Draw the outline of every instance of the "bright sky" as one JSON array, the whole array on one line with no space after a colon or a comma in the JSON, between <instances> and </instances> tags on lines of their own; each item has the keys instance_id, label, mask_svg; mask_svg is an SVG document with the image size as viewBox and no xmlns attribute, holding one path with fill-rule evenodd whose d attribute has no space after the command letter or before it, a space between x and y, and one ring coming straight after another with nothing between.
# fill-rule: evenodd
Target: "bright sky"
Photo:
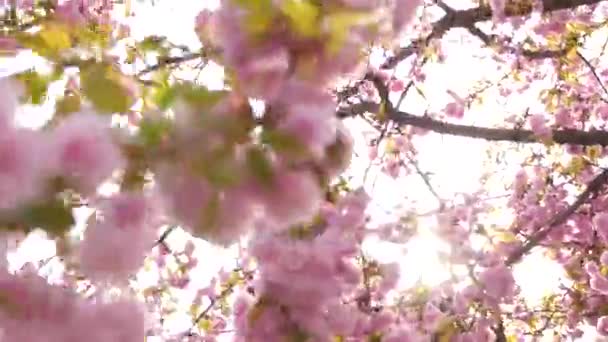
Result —
<instances>
[{"instance_id":1,"label":"bright sky","mask_svg":"<svg viewBox=\"0 0 608 342\"><path fill-rule=\"evenodd\" d=\"M429 102L412 91L400 109L413 113L421 113L426 109L437 111L449 100L448 89L462 96L478 81L484 78L495 80L503 76L492 59L474 55L471 48L461 49L462 44L473 47L478 43L468 36L454 32L443 40L445 51L449 51L447 62L442 65L434 64L427 72L427 80L422 89ZM429 135L417 145L420 153L419 164L422 170L435 172L431 180L441 196L448 199L459 193L472 193L480 188L479 180L487 167L485 163L487 144L473 140L447 136ZM140 39L150 34L165 35L172 42L197 48L199 44L193 29L194 18L203 7L214 8L218 1L190 0L157 0L152 7L149 1L133 1L133 9L137 16L128 19L134 39ZM400 261L402 266L402 286L408 286L419 280L428 285L437 284L448 277L447 269L439 260L437 252L446 247L433 233L434 220L421 221L420 235L407 245L400 245L370 240L366 246L369 253L382 261ZM381 221L384 212L401 203L405 196L418 199L416 211L423 212L435 209L436 201L418 176L414 175L394 180L380 173L378 167L372 167L364 187L373 194L372 212ZM538 301L560 283L561 269L538 252L516 267L516 276L524 294L531 301ZM506 100L488 92L484 105L466 112L465 123L485 126L496 124L510 114L522 112L534 98L533 92L546 85L539 82L532 87L530 98L510 98L506 108ZM235 266L236 249L224 250L199 241L200 265L192 279L202 287L206 286L210 278L223 266L229 269ZM43 236L34 234L21 244L20 249L9 257L14 268L25 262L44 259L55 254L54 244L46 240ZM359 121L349 123L355 139L355 150L359 156L354 157L352 168L353 184L361 184L367 164L367 140L374 132ZM25 53L14 59L0 58L0 77L24 70L34 65L42 66L40 59ZM26 107L21 110L19 122L27 126L39 126L52 112L53 104L49 102L40 108ZM223 72L219 66L211 64L202 73L200 79L211 88L222 87ZM187 317L174 317L172 327L177 332L190 328L190 321ZM170 237L171 244L182 244L186 238L175 231ZM82 208L77 214L80 228L91 211ZM404 65L396 70L397 75L406 79L410 66ZM503 212L497 219L497 223L510 224L510 217ZM504 179L509 180L517 169L513 167L504 173ZM192 78L192 73L185 69L179 77ZM155 280L142 273L142 282ZM188 304L191 295L183 295L183 303ZM372 56L372 64L378 64L378 56ZM428 103L437 105L428 107Z\"/></svg>"}]
</instances>

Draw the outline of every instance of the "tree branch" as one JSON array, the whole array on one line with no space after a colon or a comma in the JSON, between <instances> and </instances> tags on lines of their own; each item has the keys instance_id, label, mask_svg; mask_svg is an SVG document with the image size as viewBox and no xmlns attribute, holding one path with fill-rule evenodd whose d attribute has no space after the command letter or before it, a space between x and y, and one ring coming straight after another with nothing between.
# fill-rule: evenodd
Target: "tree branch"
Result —
<instances>
[{"instance_id":1,"label":"tree branch","mask_svg":"<svg viewBox=\"0 0 608 342\"><path fill-rule=\"evenodd\" d=\"M593 194L600 190L600 188L608 182L608 168L599 174L589 183L587 187L577 198L572 204L546 222L536 227L536 233L532 234L526 243L512 253L505 262L506 265L512 265L520 261L523 256L529 252L547 237L553 227L560 225L567 221L568 219L578 208L589 200Z\"/></svg>"},{"instance_id":2,"label":"tree branch","mask_svg":"<svg viewBox=\"0 0 608 342\"><path fill-rule=\"evenodd\" d=\"M136 76L140 77L146 74L157 70L165 66L169 65L173 65L194 60L200 58L205 58L205 54L201 52L191 53L182 56L174 57L160 57L158 63L150 66L138 72Z\"/></svg>"},{"instance_id":3,"label":"tree branch","mask_svg":"<svg viewBox=\"0 0 608 342\"><path fill-rule=\"evenodd\" d=\"M425 38L415 40L409 45L398 50L393 57L389 58L381 67L383 69L391 69L404 59L417 52L429 43L431 39L440 38L451 29L456 28L470 28L479 22L487 21L492 19L492 12L490 6L486 4L471 9L446 11L446 14L432 25L431 33ZM543 0L543 14L565 9L573 9L580 6L597 4L605 0ZM507 3L505 10L505 16L510 17L523 16L531 14L533 10L532 2L524 2L524 5L518 5L522 2L512 0ZM559 51L546 54L550 57ZM534 57L541 57L545 54L540 54Z\"/></svg>"},{"instance_id":4,"label":"tree branch","mask_svg":"<svg viewBox=\"0 0 608 342\"><path fill-rule=\"evenodd\" d=\"M521 129L499 128L491 128L458 124L450 123L428 117L419 116L393 109L387 112L388 118L399 125L404 126L412 126L428 130L437 133L479 139L483 139L489 141L506 141L518 143L543 143L531 130ZM604 146L608 146L608 131L593 130L587 131L572 129L557 129L552 131L552 142L559 144L566 144L586 146L599 145ZM367 112L377 113L379 110L379 104L364 102L365 103L356 104L337 110L337 117L343 118L361 115Z\"/></svg>"},{"instance_id":5,"label":"tree branch","mask_svg":"<svg viewBox=\"0 0 608 342\"><path fill-rule=\"evenodd\" d=\"M608 95L608 90L597 73L595 68L588 59L577 50L576 52L577 56L581 59L590 70L595 79L606 95ZM604 100L605 102L608 101L608 100Z\"/></svg>"}]
</instances>

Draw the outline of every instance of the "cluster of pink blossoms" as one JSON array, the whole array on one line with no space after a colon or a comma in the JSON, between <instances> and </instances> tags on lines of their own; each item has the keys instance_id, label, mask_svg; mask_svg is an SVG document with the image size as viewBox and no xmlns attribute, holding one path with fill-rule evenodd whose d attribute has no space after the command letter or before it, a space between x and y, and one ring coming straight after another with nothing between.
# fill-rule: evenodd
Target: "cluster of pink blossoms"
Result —
<instances>
[{"instance_id":1,"label":"cluster of pink blossoms","mask_svg":"<svg viewBox=\"0 0 608 342\"><path fill-rule=\"evenodd\" d=\"M150 193L121 193L97 202L98 215L87 228L79 252L81 270L94 281L122 281L139 269L154 240L163 213L192 234L218 244L230 245L247 233L254 233L247 250L258 264L250 293L239 296L234 308L237 341L273 341L285 338L318 341L375 339L391 342L429 340L447 316L466 317L471 303L492 307L511 302L517 290L510 270L499 261L501 256L467 255L487 262L474 272L480 283L453 294L440 290L419 309L403 314L375 307L398 284L398 265L357 265L368 197L357 191L325 204L326 185L349 165L353 144L345 128L335 116L336 101L322 89L336 78L358 70L363 46L379 35L390 38L411 20L420 1L326 1L280 1L254 2L225 0L217 11L200 13L197 32L210 50L219 53L226 67L236 75L231 94L204 109L184 102L174 107L176 120L161 148L164 157L151 163L155 189ZM56 179L86 197L94 197L97 187L126 165L111 136L109 121L90 113L75 113L47 131L33 131L13 127L11 120L17 101L11 97L1 109L6 119L2 124L0 198L12 200L1 207L9 210L49 196L44 190ZM27 277L8 276L1 295L7 295L7 313L14 309L18 314L6 318L8 340L40 341L28 335L28 331L44 331L51 340L80 341L85 327L100 340L133 342L143 340L142 314L131 303L90 303L54 292L54 288ZM481 318L454 339L461 342L489 340L494 320ZM243 109L244 98L261 98L267 106L259 131L254 133L253 114ZM82 2L68 1L57 10L68 19L80 20ZM464 102L458 99L446 108L446 115L460 119L464 114ZM457 224L451 225L453 242L464 245L466 232ZM530 123L536 134L546 133L547 125L535 116ZM177 287L186 286L188 277L175 276L168 282ZM527 214L536 218L555 212L557 204L553 207ZM598 270L588 267L596 285L604 280ZM394 154L407 150L405 141L396 143ZM398 157L388 171L398 176ZM61 324L74 329L51 330ZM460 211L456 221L468 218ZM393 86L393 91L402 90L403 84ZM33 292L16 292L15 287ZM444 297L453 299L445 305Z\"/></svg>"},{"instance_id":2,"label":"cluster of pink blossoms","mask_svg":"<svg viewBox=\"0 0 608 342\"><path fill-rule=\"evenodd\" d=\"M99 299L84 299L64 288L57 285L48 285L47 280L35 274L27 273L17 275L9 274L5 271L0 272L0 295L2 299L0 306L0 324L2 328L0 335L0 341L21 341L25 342L56 341L74 342L87 341L103 341L132 342L144 340L144 317L142 307L135 302L126 300L110 301L103 301Z\"/></svg>"},{"instance_id":3,"label":"cluster of pink blossoms","mask_svg":"<svg viewBox=\"0 0 608 342\"><path fill-rule=\"evenodd\" d=\"M45 2L50 2L55 8L55 13L63 20L67 23L80 24L88 22L103 22L102 20L109 18L109 12L113 6L113 1L109 0L2 0L0 3L0 8L11 6L15 6L19 9L28 11L34 9L36 5Z\"/></svg>"},{"instance_id":4,"label":"cluster of pink blossoms","mask_svg":"<svg viewBox=\"0 0 608 342\"><path fill-rule=\"evenodd\" d=\"M223 64L237 75L232 93L202 113L200 108L181 107L177 110L173 146L178 162L162 163L156 167L158 187L167 204L170 216L196 235L221 244L230 244L249 230L259 218L275 230L281 230L310 219L318 210L322 202L324 183L339 174L348 166L352 151L352 142L346 130L335 116L336 102L323 88L337 77L356 69L362 60L360 52L375 35L389 12L396 13L389 31L399 31L413 16L417 2L399 1L380 7L375 1L349 2L334 1L328 8L311 2L283 1L252 4L224 0L215 12L204 11L197 17L197 31L204 45L211 50L220 52ZM252 133L245 122L251 114L243 113L241 96L262 99L270 109L264 113L264 126L261 138ZM192 146L197 146L197 157L192 157ZM350 34L344 36L342 30L350 30ZM260 149L260 142L268 145ZM216 172L223 173L219 180ZM347 23L347 27L335 27Z\"/></svg>"},{"instance_id":5,"label":"cluster of pink blossoms","mask_svg":"<svg viewBox=\"0 0 608 342\"><path fill-rule=\"evenodd\" d=\"M50 130L41 131L15 127L13 122L19 93L13 90L14 85L3 79L1 87L8 90L0 110L1 129L0 160L0 207L5 210L17 210L33 201L44 201L54 180L60 179L69 187L86 196L94 194L99 185L111 177L114 171L125 165L119 148L114 144L110 127L110 117L104 118L95 114L83 112L72 115Z\"/></svg>"},{"instance_id":6,"label":"cluster of pink blossoms","mask_svg":"<svg viewBox=\"0 0 608 342\"><path fill-rule=\"evenodd\" d=\"M83 112L74 114L48 130L33 130L16 127L13 122L18 101L16 85L4 80L0 84L4 96L0 109L0 188L1 208L8 215L19 215L22 209L34 203L43 203L54 198L54 186L59 179L64 187L72 189L89 198L94 198L98 187L112 176L114 171L125 165L120 151L113 141L109 118ZM46 280L35 275L12 275L3 270L0 283L2 334L2 339L8 341L80 341L84 340L141 341L143 337L143 312L136 304L127 301L102 303L87 301L69 293L65 289L48 285ZM83 271L94 279L102 276L113 279L120 275L122 281L131 273L140 268L145 254L154 241L155 231L142 232L150 229L145 200L137 195L123 194L109 200L110 204L102 207L105 217L101 223L94 224L87 229L82 247L81 260Z\"/></svg>"},{"instance_id":7,"label":"cluster of pink blossoms","mask_svg":"<svg viewBox=\"0 0 608 342\"><path fill-rule=\"evenodd\" d=\"M103 201L99 209L101 212L100 217L87 227L80 248L81 270L92 280L104 280L123 281L142 267L144 259L156 241L156 229L161 223L158 219L159 207L155 206L151 198L142 194L128 193L121 193Z\"/></svg>"}]
</instances>

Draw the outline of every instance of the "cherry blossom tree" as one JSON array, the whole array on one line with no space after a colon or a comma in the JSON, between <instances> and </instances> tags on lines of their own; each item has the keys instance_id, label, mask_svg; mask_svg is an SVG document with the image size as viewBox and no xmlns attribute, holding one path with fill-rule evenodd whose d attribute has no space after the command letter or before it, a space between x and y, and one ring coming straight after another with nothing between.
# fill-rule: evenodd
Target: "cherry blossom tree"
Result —
<instances>
[{"instance_id":1,"label":"cherry blossom tree","mask_svg":"<svg viewBox=\"0 0 608 342\"><path fill-rule=\"evenodd\" d=\"M608 337L608 169L606 163L608 140L608 57L604 56L608 40L608 3L596 0L453 0L220 0L218 8L201 10L190 25L199 42L194 49L158 35L135 37L129 19L137 16L136 5L128 0L0 0L0 54L18 61L28 52L44 60L44 67L32 66L0 80L0 211L2 258L0 277L0 324L2 341L331 341L395 342L400 341L532 341L549 334L557 340L580 339L586 326ZM443 243L444 280L436 284L402 285L407 267L375 257L368 244L373 239L410 248L417 235L432 231ZM448 158L439 151L424 155L430 140L460 138L462 153L478 142L486 154L476 190L454 193L438 187L434 172L452 173L452 166L428 172L425 161ZM527 299L513 270L537 252L564 272L564 277L538 303ZM426 193L403 187L399 208L388 208L388 219L377 218L378 194L368 176L372 169L393 180L414 180ZM14 268L7 259L28 236L42 232L57 252L48 259ZM201 258L200 240L222 249L238 249L235 268L223 268L201 287L195 271L214 261ZM489 66L475 82L449 79L456 53L469 57L468 72ZM48 118L36 128L22 124L23 109L34 106L48 108ZM206 85L202 72L213 65L223 68L225 77L219 90ZM167 317L180 312L189 326L177 332L167 327ZM168 241L181 231L187 238L178 248ZM141 273L154 273L154 282L144 283ZM428 205L431 211L420 211L421 197ZM364 126L364 147L356 142ZM43 271L53 262L53 277ZM183 18L166 18L165 26ZM449 182L460 181L454 172Z\"/></svg>"}]
</instances>

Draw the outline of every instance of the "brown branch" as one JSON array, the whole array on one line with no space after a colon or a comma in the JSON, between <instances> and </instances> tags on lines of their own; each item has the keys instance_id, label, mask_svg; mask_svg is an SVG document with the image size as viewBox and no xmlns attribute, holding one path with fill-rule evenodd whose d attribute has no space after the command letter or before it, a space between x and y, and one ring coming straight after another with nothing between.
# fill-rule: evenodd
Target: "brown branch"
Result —
<instances>
[{"instance_id":1,"label":"brown branch","mask_svg":"<svg viewBox=\"0 0 608 342\"><path fill-rule=\"evenodd\" d=\"M157 240L154 245L155 246L162 244L164 244L166 240L172 231L173 232L177 227L175 226L171 226L166 229L165 229L161 235Z\"/></svg>"},{"instance_id":2,"label":"brown branch","mask_svg":"<svg viewBox=\"0 0 608 342\"><path fill-rule=\"evenodd\" d=\"M181 56L175 57L160 57L158 63L150 66L144 69L137 73L137 77L140 77L146 74L160 69L163 67L171 65L175 65L194 60L200 58L204 58L205 54L201 52L192 53Z\"/></svg>"},{"instance_id":3,"label":"brown branch","mask_svg":"<svg viewBox=\"0 0 608 342\"><path fill-rule=\"evenodd\" d=\"M560 225L567 221L572 214L577 211L580 206L584 204L604 185L608 182L608 168L599 174L589 183L587 187L577 198L572 204L546 222L535 227L536 232L529 237L528 241L510 255L505 262L506 265L512 265L521 260L521 258L529 252L547 237L552 228Z\"/></svg>"},{"instance_id":4,"label":"brown branch","mask_svg":"<svg viewBox=\"0 0 608 342\"><path fill-rule=\"evenodd\" d=\"M451 29L456 28L469 28L474 27L476 23L487 21L492 19L492 12L489 5L481 5L481 6L469 9L461 10L445 10L446 14L432 25L431 33L426 37L415 40L410 44L398 50L393 57L389 58L381 67L383 69L391 69L404 59L419 51L426 46L433 39L440 38ZM565 9L573 9L581 6L597 4L605 0L543 0L543 12L548 13ZM531 3L523 6L516 6L521 1L515 1L511 0L505 9L505 16L510 17L523 16L531 14L533 10ZM554 54L548 52L546 57L550 57ZM544 54L539 54L539 58Z\"/></svg>"},{"instance_id":5,"label":"brown branch","mask_svg":"<svg viewBox=\"0 0 608 342\"><path fill-rule=\"evenodd\" d=\"M499 320L499 321L496 328L493 329L494 332L496 336L495 341L496 342L507 342L508 340L506 336L505 331L504 325L502 320Z\"/></svg>"},{"instance_id":6,"label":"brown branch","mask_svg":"<svg viewBox=\"0 0 608 342\"><path fill-rule=\"evenodd\" d=\"M597 73L595 68L587 58L585 58L577 49L576 53L577 55L584 63L590 70L595 79L602 89L607 96L608 94L608 90ZM608 101L604 99L605 102Z\"/></svg>"},{"instance_id":7,"label":"brown branch","mask_svg":"<svg viewBox=\"0 0 608 342\"><path fill-rule=\"evenodd\" d=\"M531 130L521 129L499 128L491 128L458 124L450 123L428 117L419 116L393 109L392 111L387 111L388 118L399 125L404 126L413 126L437 133L479 139L483 139L489 141L505 141L519 143L543 143ZM552 142L559 144L566 144L586 146L599 145L604 146L608 146L608 131L598 130L556 129L552 131ZM343 118L361 115L367 112L377 113L379 110L379 104L365 102L353 105L338 110L337 116Z\"/></svg>"}]
</instances>

